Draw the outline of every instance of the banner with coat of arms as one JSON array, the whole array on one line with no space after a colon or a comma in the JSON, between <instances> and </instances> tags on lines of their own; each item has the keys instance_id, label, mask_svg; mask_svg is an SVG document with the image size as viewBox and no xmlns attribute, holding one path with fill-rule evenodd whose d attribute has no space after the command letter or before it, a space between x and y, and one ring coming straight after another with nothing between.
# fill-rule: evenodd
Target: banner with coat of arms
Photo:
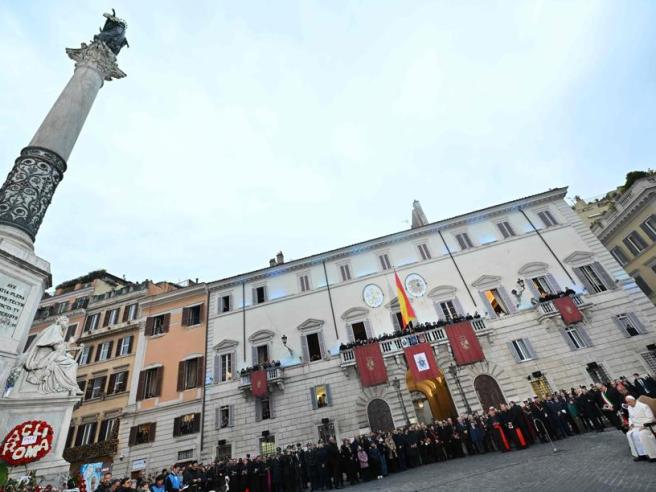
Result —
<instances>
[{"instance_id":1,"label":"banner with coat of arms","mask_svg":"<svg viewBox=\"0 0 656 492\"><path fill-rule=\"evenodd\" d=\"M407 364L413 376L414 381L417 383L426 379L434 379L440 377L440 371L437 365L431 345L426 342L415 344L404 348L404 353Z\"/></svg>"},{"instance_id":2,"label":"banner with coat of arms","mask_svg":"<svg viewBox=\"0 0 656 492\"><path fill-rule=\"evenodd\" d=\"M267 376L267 370L257 370L250 373L251 387L252 395L259 398L266 397L268 393Z\"/></svg>"},{"instance_id":3,"label":"banner with coat of arms","mask_svg":"<svg viewBox=\"0 0 656 492\"><path fill-rule=\"evenodd\" d=\"M446 326L447 336L457 365L465 365L485 360L484 353L470 321L465 321Z\"/></svg>"},{"instance_id":4,"label":"banner with coat of arms","mask_svg":"<svg viewBox=\"0 0 656 492\"><path fill-rule=\"evenodd\" d=\"M554 305L558 310L565 325L575 324L584 320L582 314L570 296L565 296L555 299L552 301Z\"/></svg>"},{"instance_id":5,"label":"banner with coat of arms","mask_svg":"<svg viewBox=\"0 0 656 492\"><path fill-rule=\"evenodd\" d=\"M364 387L387 383L388 380L386 368L379 343L375 342L367 345L359 346L355 347L355 358L358 371L361 382Z\"/></svg>"}]
</instances>

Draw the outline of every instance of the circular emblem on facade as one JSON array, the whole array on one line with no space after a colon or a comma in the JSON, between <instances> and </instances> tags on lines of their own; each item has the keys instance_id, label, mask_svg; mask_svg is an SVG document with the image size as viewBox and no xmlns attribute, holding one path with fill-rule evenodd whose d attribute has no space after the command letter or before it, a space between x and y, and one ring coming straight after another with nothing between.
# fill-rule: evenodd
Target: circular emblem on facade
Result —
<instances>
[{"instance_id":1,"label":"circular emblem on facade","mask_svg":"<svg viewBox=\"0 0 656 492\"><path fill-rule=\"evenodd\" d=\"M27 421L17 425L9 432L0 445L0 458L11 466L18 466L39 460L49 453L52 447L53 429L46 421Z\"/></svg>"},{"instance_id":2,"label":"circular emblem on facade","mask_svg":"<svg viewBox=\"0 0 656 492\"><path fill-rule=\"evenodd\" d=\"M382 305L384 300L384 295L382 289L378 285L374 284L367 284L363 289L363 299L366 305L372 308L376 308Z\"/></svg>"},{"instance_id":3,"label":"circular emblem on facade","mask_svg":"<svg viewBox=\"0 0 656 492\"><path fill-rule=\"evenodd\" d=\"M375 367L375 363L373 358L371 357L367 357L366 364L366 366L369 371L373 371Z\"/></svg>"},{"instance_id":4,"label":"circular emblem on facade","mask_svg":"<svg viewBox=\"0 0 656 492\"><path fill-rule=\"evenodd\" d=\"M414 297L422 297L426 292L427 288L427 284L423 277L416 273L411 273L406 276L405 281L405 287L407 292Z\"/></svg>"}]
</instances>

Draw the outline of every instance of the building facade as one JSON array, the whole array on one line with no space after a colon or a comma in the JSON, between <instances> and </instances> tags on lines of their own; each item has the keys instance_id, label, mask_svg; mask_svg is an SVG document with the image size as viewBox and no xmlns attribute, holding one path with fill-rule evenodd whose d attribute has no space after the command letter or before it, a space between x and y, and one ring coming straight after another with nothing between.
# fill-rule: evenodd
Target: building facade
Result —
<instances>
[{"instance_id":1,"label":"building facade","mask_svg":"<svg viewBox=\"0 0 656 492\"><path fill-rule=\"evenodd\" d=\"M140 303L147 297L170 290L170 284L145 281L139 284L131 283L91 297L86 308L86 314L78 342L82 347L78 357L78 384L84 393L81 402L75 407L63 457L71 464L72 471L76 472L81 464L101 462L108 466L114 461L118 446L118 433L128 399L136 349L139 342L140 326L146 323Z\"/></svg>"},{"instance_id":2,"label":"building facade","mask_svg":"<svg viewBox=\"0 0 656 492\"><path fill-rule=\"evenodd\" d=\"M388 428L412 421L461 413L494 404L640 372L656 372L655 307L564 199L567 189L560 188L430 224L416 202L412 229L286 263L281 254L266 268L209 283L207 372L202 459L268 453L280 446L334 435L345 438L373 428ZM399 334L399 310L393 274L397 271L409 295L419 323L429 323L465 314L480 315L472 323L485 355L485 361L456 368L443 327L431 328L421 336L431 344L443 377L431 382L415 382L407 368L402 351L410 339ZM389 382L366 388L360 383L352 349L344 349L347 342L389 334L381 344ZM565 326L552 302L539 302L540 295L560 292L568 288L576 291L573 300L584 315L583 323ZM266 366L267 396L252 397L249 366Z\"/></svg>"},{"instance_id":3,"label":"building facade","mask_svg":"<svg viewBox=\"0 0 656 492\"><path fill-rule=\"evenodd\" d=\"M648 176L634 182L628 189L614 197L612 206L594 220L591 226L593 232L651 300L656 303L656 177Z\"/></svg>"},{"instance_id":4,"label":"building facade","mask_svg":"<svg viewBox=\"0 0 656 492\"><path fill-rule=\"evenodd\" d=\"M131 391L124 404L123 424L118 432L120 461L114 463L113 472L121 476L135 475L142 471L160 471L177 462L186 462L200 458L202 431L203 399L206 367L205 363L207 318L207 289L205 284L190 281L186 287L181 287L166 293L151 296L140 302L144 321L138 328L139 334L136 348L134 369L130 376L131 382Z\"/></svg>"}]
</instances>

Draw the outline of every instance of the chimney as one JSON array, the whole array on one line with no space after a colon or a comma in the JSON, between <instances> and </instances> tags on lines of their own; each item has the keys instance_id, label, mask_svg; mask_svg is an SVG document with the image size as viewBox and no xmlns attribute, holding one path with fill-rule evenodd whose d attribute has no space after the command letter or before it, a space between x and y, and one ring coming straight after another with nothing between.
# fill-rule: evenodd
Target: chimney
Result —
<instances>
[{"instance_id":1,"label":"chimney","mask_svg":"<svg viewBox=\"0 0 656 492\"><path fill-rule=\"evenodd\" d=\"M418 200L414 200L413 203L411 227L413 229L426 225L428 222L420 203Z\"/></svg>"},{"instance_id":2,"label":"chimney","mask_svg":"<svg viewBox=\"0 0 656 492\"><path fill-rule=\"evenodd\" d=\"M282 252L283 251L279 251L276 256L276 263L279 264L283 264L284 262L284 256Z\"/></svg>"},{"instance_id":3,"label":"chimney","mask_svg":"<svg viewBox=\"0 0 656 492\"><path fill-rule=\"evenodd\" d=\"M271 258L269 261L269 266L271 267L276 266L276 260L275 258Z\"/></svg>"}]
</instances>

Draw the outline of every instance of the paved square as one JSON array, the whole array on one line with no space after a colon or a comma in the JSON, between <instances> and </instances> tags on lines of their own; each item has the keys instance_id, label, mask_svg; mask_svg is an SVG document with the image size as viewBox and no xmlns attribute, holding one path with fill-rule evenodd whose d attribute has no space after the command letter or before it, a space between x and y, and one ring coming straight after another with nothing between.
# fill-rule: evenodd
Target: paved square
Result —
<instances>
[{"instance_id":1,"label":"paved square","mask_svg":"<svg viewBox=\"0 0 656 492\"><path fill-rule=\"evenodd\" d=\"M463 458L425 466L397 474L392 474L380 481L375 481L349 488L357 492L372 491L442 491L523 490L576 492L591 491L599 492L610 491L656 491L656 463L643 462L633 463L625 436L618 431L607 429L603 434L591 433L555 442L559 452L554 453L549 445L535 445L526 450L503 454L495 453Z\"/></svg>"}]
</instances>

